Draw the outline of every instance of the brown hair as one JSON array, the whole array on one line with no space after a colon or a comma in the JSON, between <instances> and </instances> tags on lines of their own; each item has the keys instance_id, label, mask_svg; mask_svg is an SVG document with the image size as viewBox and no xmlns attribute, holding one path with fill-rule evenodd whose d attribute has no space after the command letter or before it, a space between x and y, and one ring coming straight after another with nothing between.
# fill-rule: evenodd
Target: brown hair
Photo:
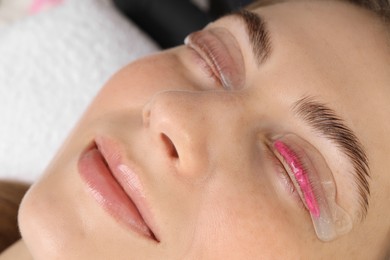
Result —
<instances>
[{"instance_id":1,"label":"brown hair","mask_svg":"<svg viewBox=\"0 0 390 260\"><path fill-rule=\"evenodd\" d=\"M29 185L22 183L18 182L6 181L0 181L0 253L19 239L20 239L20 233L18 228L17 219L18 209L21 201L24 195L29 187Z\"/></svg>"},{"instance_id":2,"label":"brown hair","mask_svg":"<svg viewBox=\"0 0 390 260\"><path fill-rule=\"evenodd\" d=\"M347 1L358 5L375 12L376 13L383 18L388 22L390 21L390 0L349 0Z\"/></svg>"},{"instance_id":3,"label":"brown hair","mask_svg":"<svg viewBox=\"0 0 390 260\"><path fill-rule=\"evenodd\" d=\"M344 0L345 2L349 2L353 4L357 5L374 12L382 18L383 18L385 22L389 23L390 21L390 0ZM254 9L258 7L270 5L283 2L286 2L286 0L258 0L247 6L248 9Z\"/></svg>"}]
</instances>

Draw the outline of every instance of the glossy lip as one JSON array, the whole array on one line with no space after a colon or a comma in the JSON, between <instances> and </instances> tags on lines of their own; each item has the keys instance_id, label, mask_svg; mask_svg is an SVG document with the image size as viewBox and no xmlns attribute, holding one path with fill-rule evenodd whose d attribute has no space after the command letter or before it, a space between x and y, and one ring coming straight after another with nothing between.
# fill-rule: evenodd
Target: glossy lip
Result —
<instances>
[{"instance_id":1,"label":"glossy lip","mask_svg":"<svg viewBox=\"0 0 390 260\"><path fill-rule=\"evenodd\" d=\"M96 137L94 141L81 153L78 163L78 167L81 178L87 186L87 190L102 208L119 222L140 235L156 242L160 241L157 237L155 232L156 228L153 224L151 212L146 200L143 187L137 174L136 167L128 162L124 163L122 158L123 153L118 143L106 137Z\"/></svg>"}]
</instances>

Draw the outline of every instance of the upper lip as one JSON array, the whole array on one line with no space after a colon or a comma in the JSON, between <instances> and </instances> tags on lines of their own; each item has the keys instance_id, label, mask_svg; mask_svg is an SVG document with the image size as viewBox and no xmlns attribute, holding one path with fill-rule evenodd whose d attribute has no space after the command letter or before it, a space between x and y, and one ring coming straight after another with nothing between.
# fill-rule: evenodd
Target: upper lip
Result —
<instances>
[{"instance_id":1,"label":"upper lip","mask_svg":"<svg viewBox=\"0 0 390 260\"><path fill-rule=\"evenodd\" d=\"M107 165L113 176L134 204L138 210L145 223L150 230L152 238L158 242L160 241L156 234L156 228L152 219L152 215L147 201L142 183L138 175L140 169L135 164L128 161L126 157L124 157L125 154L119 143L108 137L99 136L95 138L95 143L98 149L101 153Z\"/></svg>"}]
</instances>

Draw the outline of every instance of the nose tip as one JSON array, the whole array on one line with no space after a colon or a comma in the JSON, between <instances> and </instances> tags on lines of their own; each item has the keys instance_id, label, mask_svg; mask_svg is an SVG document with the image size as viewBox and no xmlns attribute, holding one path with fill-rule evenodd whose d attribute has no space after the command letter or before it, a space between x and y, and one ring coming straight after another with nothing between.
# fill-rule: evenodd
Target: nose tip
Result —
<instances>
[{"instance_id":1,"label":"nose tip","mask_svg":"<svg viewBox=\"0 0 390 260\"><path fill-rule=\"evenodd\" d=\"M156 108L156 101L153 97L153 99L145 105L142 112L143 124L145 128L150 128L151 124L150 125L152 110L154 110L153 115L154 117L153 122L152 131L154 130L156 136L159 142L163 145L165 152L166 156L167 154L169 158L175 159L179 158L177 150L173 142L163 130L163 128L159 122L156 122L156 117L156 113L160 113L160 116L157 115L157 118L162 119L163 119L162 114L161 116L161 109Z\"/></svg>"},{"instance_id":2,"label":"nose tip","mask_svg":"<svg viewBox=\"0 0 390 260\"><path fill-rule=\"evenodd\" d=\"M178 172L187 175L196 175L201 169L207 156L207 136L204 131L207 120L199 113L199 109L196 94L192 93L186 93L183 91L167 91L156 94L144 107L142 113L144 127L152 139L153 144L163 155L167 159L178 168Z\"/></svg>"}]
</instances>

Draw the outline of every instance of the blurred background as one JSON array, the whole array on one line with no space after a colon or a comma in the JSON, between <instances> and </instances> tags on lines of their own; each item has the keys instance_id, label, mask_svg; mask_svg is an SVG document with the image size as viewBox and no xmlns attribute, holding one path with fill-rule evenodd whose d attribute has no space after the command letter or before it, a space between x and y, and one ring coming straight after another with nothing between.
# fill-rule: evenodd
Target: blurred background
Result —
<instances>
[{"instance_id":1,"label":"blurred background","mask_svg":"<svg viewBox=\"0 0 390 260\"><path fill-rule=\"evenodd\" d=\"M162 0L113 0L118 9L147 33L163 48L169 48L181 44L185 36L192 32L201 28L211 21L223 15L238 9L250 3L252 0Z\"/></svg>"},{"instance_id":2,"label":"blurred background","mask_svg":"<svg viewBox=\"0 0 390 260\"><path fill-rule=\"evenodd\" d=\"M254 0L105 0L108 2L113 2L120 12L137 24L143 30L147 33L163 48L168 48L181 44L182 39L190 32L201 28L211 21L223 15L238 9ZM0 0L0 26L19 19L32 13L37 13L60 4L65 0Z\"/></svg>"}]
</instances>

